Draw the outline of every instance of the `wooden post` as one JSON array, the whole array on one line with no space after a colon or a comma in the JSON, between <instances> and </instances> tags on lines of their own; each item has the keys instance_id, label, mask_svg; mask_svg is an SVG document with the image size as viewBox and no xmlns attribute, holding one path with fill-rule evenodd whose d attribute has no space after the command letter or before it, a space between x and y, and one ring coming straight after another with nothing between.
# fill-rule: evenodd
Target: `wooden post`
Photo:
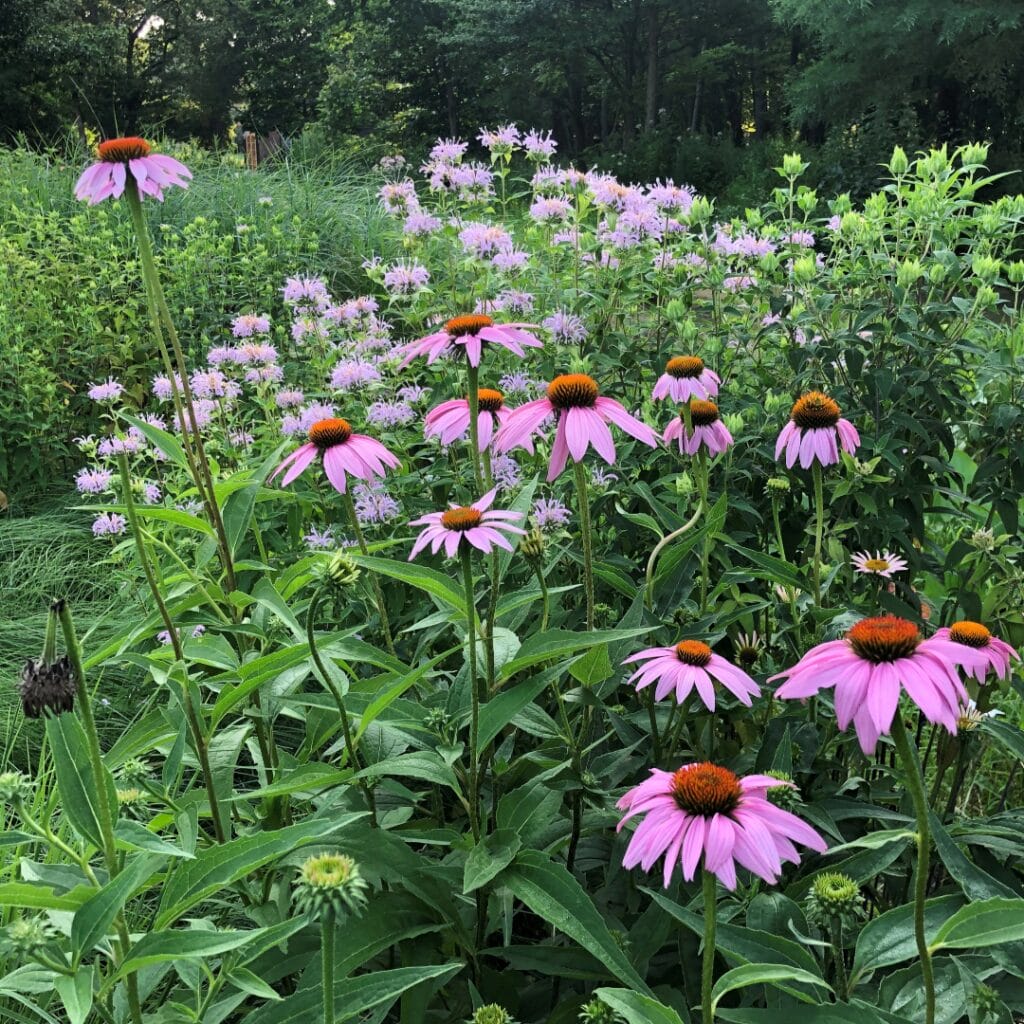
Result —
<instances>
[{"instance_id":1,"label":"wooden post","mask_svg":"<svg viewBox=\"0 0 1024 1024\"><path fill-rule=\"evenodd\" d=\"M244 136L246 157L246 167L250 170L257 170L258 164L257 135L253 132L246 132Z\"/></svg>"}]
</instances>

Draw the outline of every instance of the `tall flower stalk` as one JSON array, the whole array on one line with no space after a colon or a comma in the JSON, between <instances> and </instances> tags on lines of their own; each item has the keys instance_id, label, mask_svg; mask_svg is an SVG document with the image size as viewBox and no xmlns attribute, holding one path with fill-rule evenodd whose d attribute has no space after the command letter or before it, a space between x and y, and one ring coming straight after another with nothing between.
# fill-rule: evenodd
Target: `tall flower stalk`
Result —
<instances>
[{"instance_id":1,"label":"tall flower stalk","mask_svg":"<svg viewBox=\"0 0 1024 1024\"><path fill-rule=\"evenodd\" d=\"M578 506L583 553L584 581L586 600L586 629L591 632L595 627L595 601L593 563L593 545L587 476L585 466L581 460L573 465Z\"/></svg>"},{"instance_id":2,"label":"tall flower stalk","mask_svg":"<svg viewBox=\"0 0 1024 1024\"><path fill-rule=\"evenodd\" d=\"M897 711L891 726L891 735L903 768L905 781L914 806L916 819L917 851L915 874L914 918L915 940L920 960L925 996L925 1024L934 1024L936 1012L936 1000L934 974L931 955L925 930L925 915L930 858L931 840L929 822L929 807L921 765L912 746L901 716Z\"/></svg>"},{"instance_id":3,"label":"tall flower stalk","mask_svg":"<svg viewBox=\"0 0 1024 1024\"><path fill-rule=\"evenodd\" d=\"M468 546L463 545L461 552L462 577L466 604L466 611L469 681L471 700L471 709L469 755L469 804L471 828L475 840L479 840L481 833L479 802L479 774L478 755L479 719L481 698L477 664L476 639L476 614L471 555Z\"/></svg>"}]
</instances>

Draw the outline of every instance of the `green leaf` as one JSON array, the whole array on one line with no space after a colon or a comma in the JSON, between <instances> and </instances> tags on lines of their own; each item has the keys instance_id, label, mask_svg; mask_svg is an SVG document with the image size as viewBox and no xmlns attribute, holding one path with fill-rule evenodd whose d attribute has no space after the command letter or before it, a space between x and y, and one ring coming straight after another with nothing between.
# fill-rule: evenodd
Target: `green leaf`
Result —
<instances>
[{"instance_id":1,"label":"green leaf","mask_svg":"<svg viewBox=\"0 0 1024 1024\"><path fill-rule=\"evenodd\" d=\"M526 850L520 852L515 862L499 876L500 882L534 912L581 945L603 963L609 971L625 985L644 994L651 994L648 986L625 957L590 898L572 874L563 866L550 860L538 851Z\"/></svg>"},{"instance_id":2,"label":"green leaf","mask_svg":"<svg viewBox=\"0 0 1024 1024\"><path fill-rule=\"evenodd\" d=\"M501 675L505 679L510 678L518 672L548 660L559 659L563 661L569 656L596 646L632 638L649 633L653 626L628 629L610 629L579 633L558 629L534 635L524 642L515 659L504 666Z\"/></svg>"},{"instance_id":3,"label":"green leaf","mask_svg":"<svg viewBox=\"0 0 1024 1024\"><path fill-rule=\"evenodd\" d=\"M598 988L593 994L630 1024L686 1024L677 1011L652 998L627 989L615 988Z\"/></svg>"},{"instance_id":4,"label":"green leaf","mask_svg":"<svg viewBox=\"0 0 1024 1024\"><path fill-rule=\"evenodd\" d=\"M103 846L98 815L98 797L92 775L88 740L81 724L73 712L47 718L45 727L47 739L51 748L62 810L77 833L100 850ZM104 769L104 780L109 808L116 809L118 805L113 778Z\"/></svg>"},{"instance_id":5,"label":"green leaf","mask_svg":"<svg viewBox=\"0 0 1024 1024\"><path fill-rule=\"evenodd\" d=\"M57 895L51 887L29 882L0 883L0 907L10 907L57 910L75 912L96 893L93 887L81 886Z\"/></svg>"},{"instance_id":6,"label":"green leaf","mask_svg":"<svg viewBox=\"0 0 1024 1024\"><path fill-rule=\"evenodd\" d=\"M732 541L727 535L722 535L722 542L758 568L752 569L744 567L744 571L757 578L762 578L791 587L806 588L806 583L797 569L790 563L756 550L747 548Z\"/></svg>"},{"instance_id":7,"label":"green leaf","mask_svg":"<svg viewBox=\"0 0 1024 1024\"><path fill-rule=\"evenodd\" d=\"M379 558L373 556L353 555L355 561L370 571L384 574L432 595L439 599L464 617L466 616L466 603L461 588L457 588L449 577L424 565Z\"/></svg>"},{"instance_id":8,"label":"green leaf","mask_svg":"<svg viewBox=\"0 0 1024 1024\"><path fill-rule=\"evenodd\" d=\"M366 816L366 812L355 812L328 818L313 818L280 830L264 832L240 838L202 850L192 861L184 862L173 871L163 889L161 903L153 923L155 929L165 928L198 903L260 867L310 843L321 842L328 836Z\"/></svg>"},{"instance_id":9,"label":"green leaf","mask_svg":"<svg viewBox=\"0 0 1024 1024\"><path fill-rule=\"evenodd\" d=\"M851 983L852 987L864 975L874 970L909 960L918 956L915 934L914 905L903 905L895 908L870 921L861 931L857 939ZM925 905L925 933L934 936L942 925L965 902L959 894L940 897L927 901Z\"/></svg>"},{"instance_id":10,"label":"green leaf","mask_svg":"<svg viewBox=\"0 0 1024 1024\"><path fill-rule=\"evenodd\" d=\"M283 997L268 984L248 969L241 967L235 967L227 975L228 981L240 990L263 1000L280 1001Z\"/></svg>"},{"instance_id":11,"label":"green leaf","mask_svg":"<svg viewBox=\"0 0 1024 1024\"><path fill-rule=\"evenodd\" d=\"M235 930L223 930L178 929L147 933L131 948L114 978L119 978L152 964L182 959L206 958L234 950L257 938L262 929L245 931Z\"/></svg>"},{"instance_id":12,"label":"green leaf","mask_svg":"<svg viewBox=\"0 0 1024 1024\"><path fill-rule=\"evenodd\" d=\"M963 907L941 925L930 944L931 950L950 949L975 949L1024 939L1024 899L995 898L973 903Z\"/></svg>"},{"instance_id":13,"label":"green leaf","mask_svg":"<svg viewBox=\"0 0 1024 1024\"><path fill-rule=\"evenodd\" d=\"M129 860L124 868L115 878L100 889L75 912L71 926L71 945L73 957L73 968L77 968L82 956L93 948L107 933L116 916L127 900L161 865L161 858L150 853Z\"/></svg>"},{"instance_id":14,"label":"green leaf","mask_svg":"<svg viewBox=\"0 0 1024 1024\"><path fill-rule=\"evenodd\" d=\"M569 674L584 686L596 686L612 676L615 671L609 659L608 644L601 644L589 649L585 655L574 662L569 669Z\"/></svg>"},{"instance_id":15,"label":"green leaf","mask_svg":"<svg viewBox=\"0 0 1024 1024\"><path fill-rule=\"evenodd\" d=\"M716 981L712 990L712 1011L716 1009L718 1004L727 993L753 985L766 984L781 988L789 994L803 1002L812 1003L817 1002L813 998L783 983L789 981L812 985L825 989L831 992L832 988L817 975L791 966L774 964L749 963L729 970Z\"/></svg>"},{"instance_id":16,"label":"green leaf","mask_svg":"<svg viewBox=\"0 0 1024 1024\"><path fill-rule=\"evenodd\" d=\"M336 1011L335 1024L350 1020L376 1007L387 1009L407 990L428 981L442 984L464 968L464 963L453 963L444 965L409 967L371 972L351 978L336 980L334 990ZM245 1016L246 1024L308 1024L322 1016L323 1002L320 985L301 991L278 1003L265 1005Z\"/></svg>"},{"instance_id":17,"label":"green leaf","mask_svg":"<svg viewBox=\"0 0 1024 1024\"><path fill-rule=\"evenodd\" d=\"M78 968L74 976L59 976L54 981L54 987L60 997L68 1017L69 1024L85 1024L92 1008L93 1001L94 965L87 968Z\"/></svg>"},{"instance_id":18,"label":"green leaf","mask_svg":"<svg viewBox=\"0 0 1024 1024\"><path fill-rule=\"evenodd\" d=\"M193 855L177 846L165 840L151 831L140 822L129 819L121 819L114 828L114 836L117 843L135 850L142 850L165 856L191 859Z\"/></svg>"},{"instance_id":19,"label":"green leaf","mask_svg":"<svg viewBox=\"0 0 1024 1024\"><path fill-rule=\"evenodd\" d=\"M999 897L1014 899L1017 895L1012 889L972 863L946 830L937 815L933 813L929 814L930 829L939 857L952 878L960 885L965 894L972 900L986 900Z\"/></svg>"},{"instance_id":20,"label":"green leaf","mask_svg":"<svg viewBox=\"0 0 1024 1024\"><path fill-rule=\"evenodd\" d=\"M178 466L187 470L188 464L184 450L180 443L174 435L143 420L126 414L122 414L123 418L142 433L151 444Z\"/></svg>"},{"instance_id":21,"label":"green leaf","mask_svg":"<svg viewBox=\"0 0 1024 1024\"><path fill-rule=\"evenodd\" d=\"M287 626L297 640L301 641L305 639L306 633L304 626L300 625L294 614L270 580L264 576L258 582L252 591L252 598Z\"/></svg>"},{"instance_id":22,"label":"green leaf","mask_svg":"<svg viewBox=\"0 0 1024 1024\"><path fill-rule=\"evenodd\" d=\"M498 829L488 835L474 846L467 857L464 867L464 880L463 893L467 894L483 886L509 865L522 845L521 837L515 831L508 829Z\"/></svg>"},{"instance_id":23,"label":"green leaf","mask_svg":"<svg viewBox=\"0 0 1024 1024\"><path fill-rule=\"evenodd\" d=\"M559 668L550 669L523 682L503 689L492 699L481 706L479 717L477 754L483 752L490 743L507 724L526 707L534 701L553 680L557 679L563 670Z\"/></svg>"},{"instance_id":24,"label":"green leaf","mask_svg":"<svg viewBox=\"0 0 1024 1024\"><path fill-rule=\"evenodd\" d=\"M748 963L770 963L797 968L803 971L817 973L819 969L814 956L800 944L790 939L753 928L718 922L716 932L716 947L723 955ZM703 935L704 925L703 917L675 903L662 893L645 887L640 888L673 917L699 936Z\"/></svg>"},{"instance_id":25,"label":"green leaf","mask_svg":"<svg viewBox=\"0 0 1024 1024\"><path fill-rule=\"evenodd\" d=\"M389 776L419 779L448 787L457 793L461 792L458 781L452 769L439 755L432 751L415 751L374 763L356 774L354 778Z\"/></svg>"}]
</instances>

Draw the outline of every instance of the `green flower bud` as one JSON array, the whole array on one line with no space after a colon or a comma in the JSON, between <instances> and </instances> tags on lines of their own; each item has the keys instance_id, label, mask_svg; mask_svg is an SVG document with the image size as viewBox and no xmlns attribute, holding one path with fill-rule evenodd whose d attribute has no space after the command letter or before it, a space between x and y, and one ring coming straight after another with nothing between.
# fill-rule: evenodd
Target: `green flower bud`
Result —
<instances>
[{"instance_id":1,"label":"green flower bud","mask_svg":"<svg viewBox=\"0 0 1024 1024\"><path fill-rule=\"evenodd\" d=\"M355 861L347 855L326 852L309 857L301 866L295 886L295 897L297 910L319 920L326 911L332 913L336 920L342 920L349 916L360 916L367 901L366 891L368 887Z\"/></svg>"},{"instance_id":2,"label":"green flower bud","mask_svg":"<svg viewBox=\"0 0 1024 1024\"><path fill-rule=\"evenodd\" d=\"M675 484L675 490L678 495L683 496L688 496L694 493L695 487L694 481L688 472L683 472L676 477Z\"/></svg>"},{"instance_id":3,"label":"green flower bud","mask_svg":"<svg viewBox=\"0 0 1024 1024\"><path fill-rule=\"evenodd\" d=\"M55 938L56 933L46 922L39 918L17 918L0 931L0 950L6 950L27 958L44 947Z\"/></svg>"},{"instance_id":4,"label":"green flower bud","mask_svg":"<svg viewBox=\"0 0 1024 1024\"><path fill-rule=\"evenodd\" d=\"M945 279L947 275L946 268L940 263L936 262L931 265L928 272L928 278L930 283L934 285L940 285Z\"/></svg>"},{"instance_id":5,"label":"green flower bud","mask_svg":"<svg viewBox=\"0 0 1024 1024\"><path fill-rule=\"evenodd\" d=\"M619 1018L613 1009L599 999L594 999L583 1004L578 1014L578 1019L585 1024L613 1024Z\"/></svg>"},{"instance_id":6,"label":"green flower bud","mask_svg":"<svg viewBox=\"0 0 1024 1024\"><path fill-rule=\"evenodd\" d=\"M544 553L545 547L545 538L543 532L538 526L534 525L526 535L521 540L519 546L519 550L526 559L533 561L537 561L541 559Z\"/></svg>"},{"instance_id":7,"label":"green flower bud","mask_svg":"<svg viewBox=\"0 0 1024 1024\"><path fill-rule=\"evenodd\" d=\"M143 761L136 759L129 759L123 763L119 771L120 778L130 785L136 785L149 778L151 773L147 764Z\"/></svg>"},{"instance_id":8,"label":"green flower bud","mask_svg":"<svg viewBox=\"0 0 1024 1024\"><path fill-rule=\"evenodd\" d=\"M682 320L685 316L687 311L687 307L686 303L676 297L667 303L666 308L666 316L673 322Z\"/></svg>"},{"instance_id":9,"label":"green flower bud","mask_svg":"<svg viewBox=\"0 0 1024 1024\"><path fill-rule=\"evenodd\" d=\"M897 269L896 275L897 285L901 288L906 290L915 285L918 280L920 280L924 273L923 267L919 260L915 259L908 259L903 261Z\"/></svg>"},{"instance_id":10,"label":"green flower bud","mask_svg":"<svg viewBox=\"0 0 1024 1024\"><path fill-rule=\"evenodd\" d=\"M990 308L998 303L999 296L995 289L988 285L983 285L978 288L976 299L979 308Z\"/></svg>"},{"instance_id":11,"label":"green flower bud","mask_svg":"<svg viewBox=\"0 0 1024 1024\"><path fill-rule=\"evenodd\" d=\"M751 669L757 662L764 647L762 640L755 630L750 633L740 632L734 642L735 656L738 663L747 670Z\"/></svg>"},{"instance_id":12,"label":"green flower bud","mask_svg":"<svg viewBox=\"0 0 1024 1024\"><path fill-rule=\"evenodd\" d=\"M767 792L768 800L777 806L789 810L797 806L801 801L799 791L792 781L792 777L786 773L776 770L770 770L764 773L783 784L770 788Z\"/></svg>"},{"instance_id":13,"label":"green flower bud","mask_svg":"<svg viewBox=\"0 0 1024 1024\"><path fill-rule=\"evenodd\" d=\"M841 217L852 211L852 202L849 193L843 193L834 200L831 205L831 212Z\"/></svg>"},{"instance_id":14,"label":"green flower bud","mask_svg":"<svg viewBox=\"0 0 1024 1024\"><path fill-rule=\"evenodd\" d=\"M818 273L818 269L815 257L810 255L804 255L793 260L793 275L795 280L801 282L806 283L814 280Z\"/></svg>"},{"instance_id":15,"label":"green flower bud","mask_svg":"<svg viewBox=\"0 0 1024 1024\"><path fill-rule=\"evenodd\" d=\"M781 262L778 256L773 253L767 253L759 258L758 263L759 268L766 274L771 274L777 271Z\"/></svg>"},{"instance_id":16,"label":"green flower bud","mask_svg":"<svg viewBox=\"0 0 1024 1024\"><path fill-rule=\"evenodd\" d=\"M819 200L816 192L811 189L804 189L797 198L797 205L800 210L806 214L810 214L817 208Z\"/></svg>"},{"instance_id":17,"label":"green flower bud","mask_svg":"<svg viewBox=\"0 0 1024 1024\"><path fill-rule=\"evenodd\" d=\"M1001 268L1001 261L990 256L978 254L976 254L972 260L972 270L973 274L986 283L990 283L994 281L998 278Z\"/></svg>"},{"instance_id":18,"label":"green flower bud","mask_svg":"<svg viewBox=\"0 0 1024 1024\"><path fill-rule=\"evenodd\" d=\"M356 584L362 572L351 556L344 551L338 551L331 558L326 567L324 574L326 582L339 591L345 590Z\"/></svg>"},{"instance_id":19,"label":"green flower bud","mask_svg":"<svg viewBox=\"0 0 1024 1024\"><path fill-rule=\"evenodd\" d=\"M997 547L999 543L991 529L979 528L972 533L969 540L971 545L982 551L991 552Z\"/></svg>"},{"instance_id":20,"label":"green flower bud","mask_svg":"<svg viewBox=\"0 0 1024 1024\"><path fill-rule=\"evenodd\" d=\"M974 143L963 146L960 151L961 162L965 166L972 166L983 165L986 163L988 154L988 145L980 143Z\"/></svg>"},{"instance_id":21,"label":"green flower bud","mask_svg":"<svg viewBox=\"0 0 1024 1024\"><path fill-rule=\"evenodd\" d=\"M782 167L780 172L782 176L788 179L796 179L802 175L809 165L802 161L800 154L796 153L783 155Z\"/></svg>"},{"instance_id":22,"label":"green flower bud","mask_svg":"<svg viewBox=\"0 0 1024 1024\"><path fill-rule=\"evenodd\" d=\"M1008 280L1013 284L1019 284L1024 283L1024 261L1012 261L1008 266L1007 271Z\"/></svg>"},{"instance_id":23,"label":"green flower bud","mask_svg":"<svg viewBox=\"0 0 1024 1024\"><path fill-rule=\"evenodd\" d=\"M850 877L838 872L827 872L815 878L805 906L808 918L820 927L837 918L844 924L851 924L861 915L864 900L857 883Z\"/></svg>"},{"instance_id":24,"label":"green flower bud","mask_svg":"<svg viewBox=\"0 0 1024 1024\"><path fill-rule=\"evenodd\" d=\"M789 492L791 488L790 480L785 477L770 477L766 482L766 489L768 493L774 497L783 495Z\"/></svg>"},{"instance_id":25,"label":"green flower bud","mask_svg":"<svg viewBox=\"0 0 1024 1024\"><path fill-rule=\"evenodd\" d=\"M136 787L129 787L125 788L118 788L116 791L117 798L119 805L127 807L136 807L145 803L146 799L146 793L142 790Z\"/></svg>"},{"instance_id":26,"label":"green flower bud","mask_svg":"<svg viewBox=\"0 0 1024 1024\"><path fill-rule=\"evenodd\" d=\"M688 215L689 223L702 224L710 220L713 214L713 203L704 196L696 196L692 203Z\"/></svg>"},{"instance_id":27,"label":"green flower bud","mask_svg":"<svg viewBox=\"0 0 1024 1024\"><path fill-rule=\"evenodd\" d=\"M904 150L900 146L895 146L887 168L893 176L901 176L907 173L909 166L908 158Z\"/></svg>"},{"instance_id":28,"label":"green flower bud","mask_svg":"<svg viewBox=\"0 0 1024 1024\"><path fill-rule=\"evenodd\" d=\"M888 200L884 193L877 192L870 195L864 202L864 211L866 216L873 220L876 220L886 215L888 208Z\"/></svg>"},{"instance_id":29,"label":"green flower bud","mask_svg":"<svg viewBox=\"0 0 1024 1024\"><path fill-rule=\"evenodd\" d=\"M475 1011L471 1019L471 1024L512 1024L513 1019L509 1013L500 1005L495 1003L482 1006Z\"/></svg>"},{"instance_id":30,"label":"green flower bud","mask_svg":"<svg viewBox=\"0 0 1024 1024\"><path fill-rule=\"evenodd\" d=\"M738 413L727 413L720 418L734 438L742 432L744 427L744 421L742 416Z\"/></svg>"},{"instance_id":31,"label":"green flower bud","mask_svg":"<svg viewBox=\"0 0 1024 1024\"><path fill-rule=\"evenodd\" d=\"M841 216L840 227L840 234L848 238L854 238L858 237L862 234L865 223L865 218L860 214L852 211L846 213Z\"/></svg>"},{"instance_id":32,"label":"green flower bud","mask_svg":"<svg viewBox=\"0 0 1024 1024\"><path fill-rule=\"evenodd\" d=\"M33 793L34 787L32 780L17 770L0 773L0 806L16 806L30 801Z\"/></svg>"},{"instance_id":33,"label":"green flower bud","mask_svg":"<svg viewBox=\"0 0 1024 1024\"><path fill-rule=\"evenodd\" d=\"M680 338L686 342L692 342L698 337L699 331L698 327L694 320L687 319L679 323L677 330Z\"/></svg>"}]
</instances>

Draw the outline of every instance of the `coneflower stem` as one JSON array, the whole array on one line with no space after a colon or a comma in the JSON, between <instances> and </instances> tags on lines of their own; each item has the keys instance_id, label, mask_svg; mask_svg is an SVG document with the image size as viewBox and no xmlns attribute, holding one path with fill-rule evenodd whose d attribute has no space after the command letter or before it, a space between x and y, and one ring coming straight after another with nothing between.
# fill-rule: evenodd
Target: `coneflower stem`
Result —
<instances>
[{"instance_id":1,"label":"coneflower stem","mask_svg":"<svg viewBox=\"0 0 1024 1024\"><path fill-rule=\"evenodd\" d=\"M701 543L701 574L700 597L700 612L703 617L707 610L709 552L711 539L707 531ZM707 460L707 456L702 447L698 454L698 460L700 483L700 496L703 506L707 508L708 500L710 467Z\"/></svg>"},{"instance_id":2,"label":"coneflower stem","mask_svg":"<svg viewBox=\"0 0 1024 1024\"><path fill-rule=\"evenodd\" d=\"M702 1024L713 1024L714 1015L712 1007L712 996L715 952L717 915L717 886L715 876L706 869L702 869L702 887L704 907L704 924L701 997L702 1013Z\"/></svg>"},{"instance_id":3,"label":"coneflower stem","mask_svg":"<svg viewBox=\"0 0 1024 1024\"><path fill-rule=\"evenodd\" d=\"M395 655L395 649L389 619L387 613L382 589L376 575L371 572L370 577L381 622L381 626L389 653ZM361 553L365 556L369 554L367 545L358 520L358 516L351 495L346 491L343 497L351 524Z\"/></svg>"},{"instance_id":4,"label":"coneflower stem","mask_svg":"<svg viewBox=\"0 0 1024 1024\"><path fill-rule=\"evenodd\" d=\"M471 459L478 495L483 492L483 484L484 480L479 447L479 427L478 423L479 409L479 367L471 364L467 361L467 367L469 418L469 440L471 451Z\"/></svg>"},{"instance_id":5,"label":"coneflower stem","mask_svg":"<svg viewBox=\"0 0 1024 1024\"><path fill-rule=\"evenodd\" d=\"M821 465L816 459L812 465L812 471L816 519L815 526L814 568L813 579L815 606L821 608L821 557L823 534L824 513L823 478Z\"/></svg>"},{"instance_id":6,"label":"coneflower stem","mask_svg":"<svg viewBox=\"0 0 1024 1024\"><path fill-rule=\"evenodd\" d=\"M837 995L842 1003L848 1000L849 989L843 945L843 927L841 918L835 915L831 922L833 955L836 971L836 983Z\"/></svg>"},{"instance_id":7,"label":"coneflower stem","mask_svg":"<svg viewBox=\"0 0 1024 1024\"><path fill-rule=\"evenodd\" d=\"M540 628L540 632L544 632L547 630L549 618L549 594L544 573L542 557L530 560L540 588L542 604L542 610Z\"/></svg>"},{"instance_id":8,"label":"coneflower stem","mask_svg":"<svg viewBox=\"0 0 1024 1024\"><path fill-rule=\"evenodd\" d=\"M895 747L903 766L905 783L915 808L917 831L917 854L915 870L915 938L921 965L925 994L926 1009L925 1024L934 1024L936 1009L935 985L931 956L925 931L925 908L929 870L930 847L929 808L920 765L912 747L901 716L898 710L891 725L891 734Z\"/></svg>"},{"instance_id":9,"label":"coneflower stem","mask_svg":"<svg viewBox=\"0 0 1024 1024\"><path fill-rule=\"evenodd\" d=\"M771 503L776 542L780 559L787 560L783 535L781 527L779 501L773 490L771 497ZM787 585L784 589L789 601L795 632L795 646L798 652L802 649L800 639L800 625L797 610L797 597L794 588Z\"/></svg>"},{"instance_id":10,"label":"coneflower stem","mask_svg":"<svg viewBox=\"0 0 1024 1024\"><path fill-rule=\"evenodd\" d=\"M197 487L216 532L221 556L229 591L234 591L236 587L232 557L196 417L186 363L159 279L147 226L138 194L132 183L124 190L135 231L154 333L163 352L167 354L166 342L169 341L181 380L181 390L188 417L187 423L179 408L179 418L182 435L192 435L187 438L190 449L194 444L194 470ZM170 379L172 394L177 392L177 383L172 372ZM171 362L168 355L164 362Z\"/></svg>"},{"instance_id":11,"label":"coneflower stem","mask_svg":"<svg viewBox=\"0 0 1024 1024\"><path fill-rule=\"evenodd\" d=\"M335 943L336 923L334 913L331 909L324 907L321 918L321 952L323 1019L324 1024L334 1024L335 1016L334 983Z\"/></svg>"},{"instance_id":12,"label":"coneflower stem","mask_svg":"<svg viewBox=\"0 0 1024 1024\"><path fill-rule=\"evenodd\" d=\"M349 764L354 773L360 771L361 765L352 735L349 719L342 694L323 661L316 642L315 629L317 613L323 594L323 589L316 591L307 610L306 623L307 643L317 674L329 691L337 707ZM372 789L368 781L364 779L359 783L365 794L374 825L376 823L376 808Z\"/></svg>"},{"instance_id":13,"label":"coneflower stem","mask_svg":"<svg viewBox=\"0 0 1024 1024\"><path fill-rule=\"evenodd\" d=\"M102 754L88 690L80 646L67 601L60 600L51 607L51 615L55 614L59 617L67 654L73 670L77 692L77 708L87 739L97 806L97 816L104 858L109 876L112 880L120 871L114 834L114 809L110 803L108 787L109 775L103 763ZM136 974L130 971L126 978L129 1009L134 1024L142 1024L142 1011ZM127 955L132 942L122 910L116 915L115 922L118 935L119 960Z\"/></svg>"},{"instance_id":14,"label":"coneflower stem","mask_svg":"<svg viewBox=\"0 0 1024 1024\"><path fill-rule=\"evenodd\" d=\"M468 754L469 760L469 802L472 832L475 840L480 839L478 758L479 718L480 697L477 664L475 619L476 615L471 555L468 543L461 543L461 558L466 610L469 679L471 703L470 741Z\"/></svg>"},{"instance_id":15,"label":"coneflower stem","mask_svg":"<svg viewBox=\"0 0 1024 1024\"><path fill-rule=\"evenodd\" d=\"M582 461L574 461L574 472L578 503L584 562L584 582L586 594L586 629L591 632L595 626L595 615L593 561L591 526L586 470Z\"/></svg>"},{"instance_id":16,"label":"coneflower stem","mask_svg":"<svg viewBox=\"0 0 1024 1024\"><path fill-rule=\"evenodd\" d=\"M653 611L654 585L654 572L657 560L663 549L677 538L692 529L699 520L704 510L704 503L698 499L697 508L692 517L681 527L661 539L652 551L647 563L645 578L645 585L648 607Z\"/></svg>"},{"instance_id":17,"label":"coneflower stem","mask_svg":"<svg viewBox=\"0 0 1024 1024\"><path fill-rule=\"evenodd\" d=\"M183 666L186 664L179 634L164 600L144 543L144 538L133 498L127 456L120 452L117 458L122 488L122 495L126 514L136 547L137 555L161 618L167 631L175 660ZM208 745L202 725L193 706L187 683L187 669L183 669L186 673L186 683L182 690L181 699L200 766L207 795L215 837L219 843L225 842L227 837L224 829L222 816L208 755Z\"/></svg>"}]
</instances>

